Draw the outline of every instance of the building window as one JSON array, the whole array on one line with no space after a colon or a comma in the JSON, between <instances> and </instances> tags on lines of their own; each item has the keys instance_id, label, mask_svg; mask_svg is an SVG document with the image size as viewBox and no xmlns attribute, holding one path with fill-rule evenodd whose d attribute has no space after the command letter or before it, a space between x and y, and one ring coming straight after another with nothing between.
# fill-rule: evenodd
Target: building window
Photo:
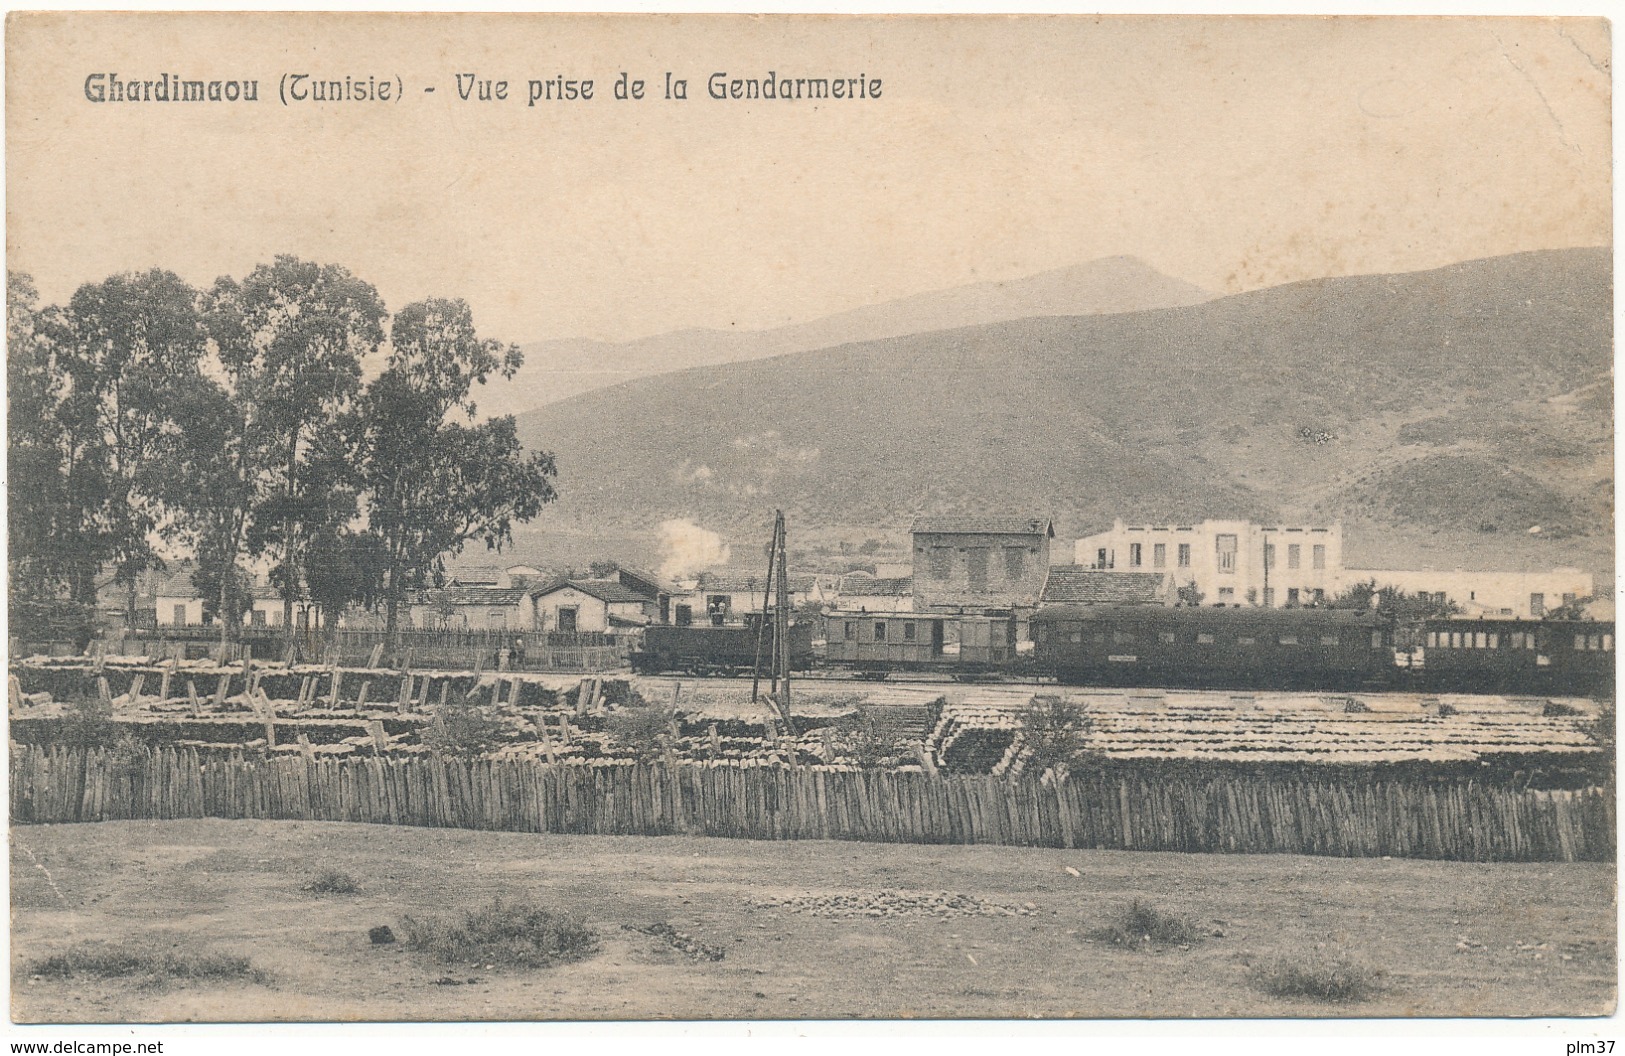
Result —
<instances>
[{"instance_id":1,"label":"building window","mask_svg":"<svg viewBox=\"0 0 1625 1056\"><path fill-rule=\"evenodd\" d=\"M930 552L929 572L932 578L938 580L947 580L951 573L951 549L944 547L933 547Z\"/></svg>"},{"instance_id":2,"label":"building window","mask_svg":"<svg viewBox=\"0 0 1625 1056\"><path fill-rule=\"evenodd\" d=\"M1216 553L1218 572L1232 575L1236 570L1237 536L1233 534L1221 534L1216 537Z\"/></svg>"},{"instance_id":3,"label":"building window","mask_svg":"<svg viewBox=\"0 0 1625 1056\"><path fill-rule=\"evenodd\" d=\"M1189 568L1191 563L1191 545L1187 543L1179 543L1177 551L1177 557L1178 567L1183 568Z\"/></svg>"},{"instance_id":4,"label":"building window","mask_svg":"<svg viewBox=\"0 0 1625 1056\"><path fill-rule=\"evenodd\" d=\"M1006 547L1005 552L1006 575L1007 581L1013 584L1021 581L1025 575L1025 549L1020 547Z\"/></svg>"},{"instance_id":5,"label":"building window","mask_svg":"<svg viewBox=\"0 0 1625 1056\"><path fill-rule=\"evenodd\" d=\"M1221 604L1233 604L1235 596L1235 589L1232 587L1220 587L1218 591L1218 597Z\"/></svg>"},{"instance_id":6,"label":"building window","mask_svg":"<svg viewBox=\"0 0 1625 1056\"><path fill-rule=\"evenodd\" d=\"M905 641L916 641L916 625L912 622L905 622L903 625L903 636Z\"/></svg>"},{"instance_id":7,"label":"building window","mask_svg":"<svg viewBox=\"0 0 1625 1056\"><path fill-rule=\"evenodd\" d=\"M1289 544L1287 559L1289 569L1294 570L1301 568L1301 544Z\"/></svg>"},{"instance_id":8,"label":"building window","mask_svg":"<svg viewBox=\"0 0 1625 1056\"><path fill-rule=\"evenodd\" d=\"M1315 544L1312 548L1312 567L1316 570L1324 570L1326 567L1326 547L1322 544Z\"/></svg>"},{"instance_id":9,"label":"building window","mask_svg":"<svg viewBox=\"0 0 1625 1056\"><path fill-rule=\"evenodd\" d=\"M1274 588L1263 588L1263 607L1268 608L1274 608L1275 592Z\"/></svg>"},{"instance_id":10,"label":"building window","mask_svg":"<svg viewBox=\"0 0 1625 1056\"><path fill-rule=\"evenodd\" d=\"M1274 569L1276 562L1276 548L1274 544L1266 542L1263 548L1263 555L1264 567L1267 569Z\"/></svg>"},{"instance_id":11,"label":"building window","mask_svg":"<svg viewBox=\"0 0 1625 1056\"><path fill-rule=\"evenodd\" d=\"M1153 567L1157 569L1161 569L1166 567L1166 544L1159 543L1153 545Z\"/></svg>"},{"instance_id":12,"label":"building window","mask_svg":"<svg viewBox=\"0 0 1625 1056\"><path fill-rule=\"evenodd\" d=\"M1325 599L1325 591L1321 588L1314 588L1312 591L1313 600L1316 605L1324 604Z\"/></svg>"},{"instance_id":13,"label":"building window","mask_svg":"<svg viewBox=\"0 0 1625 1056\"><path fill-rule=\"evenodd\" d=\"M1130 567L1139 568L1142 564L1142 544L1134 543L1129 545L1130 563Z\"/></svg>"},{"instance_id":14,"label":"building window","mask_svg":"<svg viewBox=\"0 0 1625 1056\"><path fill-rule=\"evenodd\" d=\"M975 547L966 549L966 558L968 582L968 589L974 593L986 593L988 588L989 547Z\"/></svg>"},{"instance_id":15,"label":"building window","mask_svg":"<svg viewBox=\"0 0 1625 1056\"><path fill-rule=\"evenodd\" d=\"M887 624L881 620L874 623L874 639L877 643L886 641Z\"/></svg>"},{"instance_id":16,"label":"building window","mask_svg":"<svg viewBox=\"0 0 1625 1056\"><path fill-rule=\"evenodd\" d=\"M1287 606L1294 609L1300 605L1300 592L1298 588L1289 588L1287 592Z\"/></svg>"},{"instance_id":17,"label":"building window","mask_svg":"<svg viewBox=\"0 0 1625 1056\"><path fill-rule=\"evenodd\" d=\"M1543 616L1545 612L1545 598L1543 593L1532 593L1530 596L1530 613L1532 617L1538 618Z\"/></svg>"},{"instance_id":18,"label":"building window","mask_svg":"<svg viewBox=\"0 0 1625 1056\"><path fill-rule=\"evenodd\" d=\"M251 625L257 627L262 627L266 625L266 614L264 610L255 607L250 616Z\"/></svg>"},{"instance_id":19,"label":"building window","mask_svg":"<svg viewBox=\"0 0 1625 1056\"><path fill-rule=\"evenodd\" d=\"M174 624L182 626L186 625L188 621L187 614L187 606L184 604L174 604L172 612L172 620Z\"/></svg>"},{"instance_id":20,"label":"building window","mask_svg":"<svg viewBox=\"0 0 1625 1056\"><path fill-rule=\"evenodd\" d=\"M691 626L693 621L691 605L680 604L675 606L675 622L677 626L684 627Z\"/></svg>"},{"instance_id":21,"label":"building window","mask_svg":"<svg viewBox=\"0 0 1625 1056\"><path fill-rule=\"evenodd\" d=\"M844 621L844 640L855 641L857 636L857 625L856 621Z\"/></svg>"}]
</instances>

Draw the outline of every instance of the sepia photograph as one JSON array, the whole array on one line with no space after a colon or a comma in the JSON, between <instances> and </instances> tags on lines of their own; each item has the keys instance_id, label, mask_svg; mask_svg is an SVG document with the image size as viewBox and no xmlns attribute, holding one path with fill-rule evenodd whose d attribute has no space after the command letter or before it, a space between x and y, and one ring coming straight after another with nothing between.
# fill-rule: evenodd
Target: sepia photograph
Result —
<instances>
[{"instance_id":1,"label":"sepia photograph","mask_svg":"<svg viewBox=\"0 0 1625 1056\"><path fill-rule=\"evenodd\" d=\"M72 1025L734 1022L1402 1020L1568 1020L1547 1048L1607 1035L1618 1003L1611 23L1600 17L11 12L5 30L7 656L11 1033L56 1042Z\"/></svg>"}]
</instances>

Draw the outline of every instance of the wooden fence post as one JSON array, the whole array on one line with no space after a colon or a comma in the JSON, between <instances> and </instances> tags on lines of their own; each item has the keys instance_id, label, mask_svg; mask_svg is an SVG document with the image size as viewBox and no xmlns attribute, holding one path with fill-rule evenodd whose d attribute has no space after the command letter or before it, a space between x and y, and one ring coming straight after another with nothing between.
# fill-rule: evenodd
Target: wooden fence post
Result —
<instances>
[{"instance_id":1,"label":"wooden fence post","mask_svg":"<svg viewBox=\"0 0 1625 1056\"><path fill-rule=\"evenodd\" d=\"M187 678L186 685L188 698L191 708L192 717L196 718L200 716L202 708L201 700L196 689L194 680Z\"/></svg>"},{"instance_id":2,"label":"wooden fence post","mask_svg":"<svg viewBox=\"0 0 1625 1056\"><path fill-rule=\"evenodd\" d=\"M330 680L329 709L334 709L338 706L341 696L343 673L335 662L331 669Z\"/></svg>"},{"instance_id":3,"label":"wooden fence post","mask_svg":"<svg viewBox=\"0 0 1625 1056\"><path fill-rule=\"evenodd\" d=\"M380 640L373 648L368 660L367 667L370 669L377 669L381 662L384 649L384 643Z\"/></svg>"},{"instance_id":4,"label":"wooden fence post","mask_svg":"<svg viewBox=\"0 0 1625 1056\"><path fill-rule=\"evenodd\" d=\"M372 719L369 724L369 731L373 739L376 755L383 756L388 750L388 738L382 719Z\"/></svg>"},{"instance_id":5,"label":"wooden fence post","mask_svg":"<svg viewBox=\"0 0 1625 1056\"><path fill-rule=\"evenodd\" d=\"M536 723L543 749L549 764L557 764L557 757L548 728L545 712L537 719Z\"/></svg>"},{"instance_id":6,"label":"wooden fence post","mask_svg":"<svg viewBox=\"0 0 1625 1056\"><path fill-rule=\"evenodd\" d=\"M364 680L361 685L358 695L358 700L355 709L359 712L365 709L370 688L370 680Z\"/></svg>"}]
</instances>

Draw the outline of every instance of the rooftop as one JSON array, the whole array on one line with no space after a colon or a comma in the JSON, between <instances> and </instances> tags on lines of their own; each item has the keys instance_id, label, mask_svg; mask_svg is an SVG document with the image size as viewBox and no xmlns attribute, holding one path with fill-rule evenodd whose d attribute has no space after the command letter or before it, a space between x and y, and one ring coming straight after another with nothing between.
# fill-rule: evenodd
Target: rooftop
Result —
<instances>
[{"instance_id":1,"label":"rooftop","mask_svg":"<svg viewBox=\"0 0 1625 1056\"><path fill-rule=\"evenodd\" d=\"M1106 571L1071 565L1051 567L1040 600L1045 603L1103 604L1160 604L1165 600L1166 574L1156 572Z\"/></svg>"},{"instance_id":2,"label":"rooftop","mask_svg":"<svg viewBox=\"0 0 1625 1056\"><path fill-rule=\"evenodd\" d=\"M911 534L990 534L1054 536L1053 524L1049 519L1004 515L931 515L917 517L910 529Z\"/></svg>"}]
</instances>

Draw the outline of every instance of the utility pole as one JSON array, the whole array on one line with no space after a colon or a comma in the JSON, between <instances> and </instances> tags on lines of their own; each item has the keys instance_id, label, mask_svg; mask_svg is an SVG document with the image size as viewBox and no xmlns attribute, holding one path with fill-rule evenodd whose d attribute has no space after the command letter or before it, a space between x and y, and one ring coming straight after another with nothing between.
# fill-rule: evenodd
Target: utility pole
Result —
<instances>
[{"instance_id":1,"label":"utility pole","mask_svg":"<svg viewBox=\"0 0 1625 1056\"><path fill-rule=\"evenodd\" d=\"M757 645L753 675L752 702L758 700L765 645L769 645L767 659L770 672L772 700L788 727L790 689L789 596L787 570L787 544L785 519L781 510L776 511L761 617L758 627ZM772 638L770 643L765 642L770 620Z\"/></svg>"}]
</instances>

